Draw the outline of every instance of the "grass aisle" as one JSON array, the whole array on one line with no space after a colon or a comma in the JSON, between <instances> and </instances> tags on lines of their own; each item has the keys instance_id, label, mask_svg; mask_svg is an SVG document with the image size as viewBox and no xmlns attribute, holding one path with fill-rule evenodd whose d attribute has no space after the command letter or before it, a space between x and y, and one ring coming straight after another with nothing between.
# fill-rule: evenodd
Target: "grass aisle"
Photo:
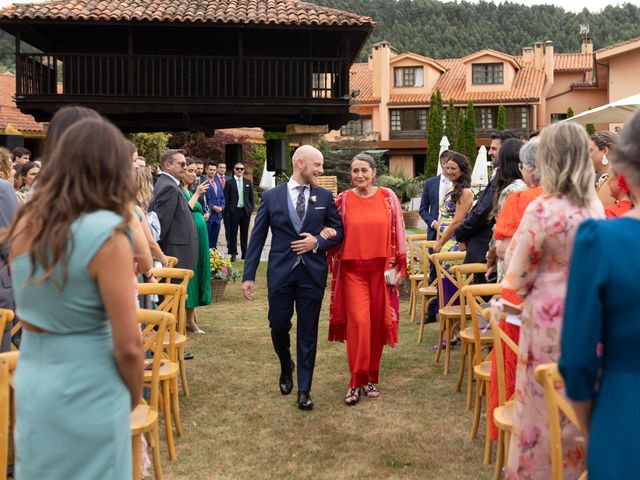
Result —
<instances>
[{"instance_id":1,"label":"grass aisle","mask_svg":"<svg viewBox=\"0 0 640 480\"><path fill-rule=\"evenodd\" d=\"M363 399L353 408L343 404L349 378L345 344L327 342L328 312L328 290L321 316L318 352L312 392L315 405L313 412L301 412L295 405L295 391L288 397L281 396L278 389L279 366L272 348L267 322L266 263L259 268L255 299L249 303L241 298L240 283L229 283L222 302L199 310L199 324L208 334L189 337L189 347L197 358L187 363L191 398L181 398L181 413L185 434L182 439L176 438L178 460L170 463L163 454L164 473L168 479L293 479L304 478L339 479L357 478L380 479L489 479L492 468L481 466L483 437L470 442L468 435L472 412L464 412L464 393L454 393L455 372L444 378L440 364L434 365L431 347L435 342L435 330L427 329L426 339L420 346L416 342L417 327L407 321L408 300L404 300L400 329L400 342L394 350L385 348L382 360L380 382L381 398ZM458 357L457 352L452 360L456 370ZM295 339L295 321L291 344Z\"/></svg>"}]
</instances>

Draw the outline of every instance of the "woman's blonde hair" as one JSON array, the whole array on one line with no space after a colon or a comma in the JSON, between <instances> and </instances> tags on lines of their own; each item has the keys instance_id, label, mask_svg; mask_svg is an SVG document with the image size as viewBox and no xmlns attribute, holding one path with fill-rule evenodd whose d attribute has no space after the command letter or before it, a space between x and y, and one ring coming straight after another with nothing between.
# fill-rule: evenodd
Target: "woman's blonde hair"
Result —
<instances>
[{"instance_id":1,"label":"woman's blonde hair","mask_svg":"<svg viewBox=\"0 0 640 480\"><path fill-rule=\"evenodd\" d=\"M12 155L10 151L4 147L0 147L0 178L7 180L10 178L13 167L12 160Z\"/></svg>"},{"instance_id":2,"label":"woman's blonde hair","mask_svg":"<svg viewBox=\"0 0 640 480\"><path fill-rule=\"evenodd\" d=\"M542 131L536 157L536 161L541 177L541 185L547 194L559 197L563 196L568 198L575 206L586 207L590 205L596 194L593 180L594 176L594 171L589 152L589 138L584 128L574 123L565 122L555 124L546 128Z\"/></svg>"},{"instance_id":3,"label":"woman's blonde hair","mask_svg":"<svg viewBox=\"0 0 640 480\"><path fill-rule=\"evenodd\" d=\"M136 203L146 211L152 199L153 195L152 188L153 178L148 167L139 167L135 172Z\"/></svg>"}]
</instances>

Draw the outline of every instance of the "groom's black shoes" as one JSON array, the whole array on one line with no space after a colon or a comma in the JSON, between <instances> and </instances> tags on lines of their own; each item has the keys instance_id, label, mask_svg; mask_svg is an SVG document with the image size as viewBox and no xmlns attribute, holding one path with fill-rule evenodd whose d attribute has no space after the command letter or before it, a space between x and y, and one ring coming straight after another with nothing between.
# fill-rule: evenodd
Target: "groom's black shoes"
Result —
<instances>
[{"instance_id":1,"label":"groom's black shoes","mask_svg":"<svg viewBox=\"0 0 640 480\"><path fill-rule=\"evenodd\" d=\"M302 410L312 410L313 408L313 402L309 393L308 392L304 392L300 391L302 392L298 392L298 401L297 399L298 408Z\"/></svg>"},{"instance_id":2,"label":"groom's black shoes","mask_svg":"<svg viewBox=\"0 0 640 480\"><path fill-rule=\"evenodd\" d=\"M282 395L288 395L292 392L293 386L293 378L292 376L295 369L295 365L292 360L289 371L282 370L279 381L279 385L280 391Z\"/></svg>"}]
</instances>

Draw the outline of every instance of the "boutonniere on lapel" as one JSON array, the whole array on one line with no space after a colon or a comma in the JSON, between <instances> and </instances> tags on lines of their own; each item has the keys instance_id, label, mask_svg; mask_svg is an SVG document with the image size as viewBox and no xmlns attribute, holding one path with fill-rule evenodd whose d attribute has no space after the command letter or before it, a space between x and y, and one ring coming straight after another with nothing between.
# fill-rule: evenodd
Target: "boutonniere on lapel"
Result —
<instances>
[{"instance_id":1,"label":"boutonniere on lapel","mask_svg":"<svg viewBox=\"0 0 640 480\"><path fill-rule=\"evenodd\" d=\"M313 204L315 204L317 200L317 197L315 195L311 195L309 201Z\"/></svg>"}]
</instances>

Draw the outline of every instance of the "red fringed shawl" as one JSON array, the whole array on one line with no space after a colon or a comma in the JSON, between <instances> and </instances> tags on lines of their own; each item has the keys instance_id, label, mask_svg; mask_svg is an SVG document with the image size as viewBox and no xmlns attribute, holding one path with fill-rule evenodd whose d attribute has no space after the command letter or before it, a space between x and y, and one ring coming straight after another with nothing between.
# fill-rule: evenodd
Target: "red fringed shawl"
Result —
<instances>
[{"instance_id":1,"label":"red fringed shawl","mask_svg":"<svg viewBox=\"0 0 640 480\"><path fill-rule=\"evenodd\" d=\"M389 233L387 256L385 264L385 270L395 268L399 279L406 277L406 249L403 217L400 202L392 190L384 187L377 187L381 188L391 221L391 227ZM330 250L328 260L332 277L329 334L329 341L345 342L347 329L346 300L340 277L342 257L342 244ZM385 332L385 344L393 347L398 340L399 308L399 286L386 285L385 298L385 316L384 320ZM346 191L340 194L336 200L336 205L339 213L344 222L347 212Z\"/></svg>"}]
</instances>

